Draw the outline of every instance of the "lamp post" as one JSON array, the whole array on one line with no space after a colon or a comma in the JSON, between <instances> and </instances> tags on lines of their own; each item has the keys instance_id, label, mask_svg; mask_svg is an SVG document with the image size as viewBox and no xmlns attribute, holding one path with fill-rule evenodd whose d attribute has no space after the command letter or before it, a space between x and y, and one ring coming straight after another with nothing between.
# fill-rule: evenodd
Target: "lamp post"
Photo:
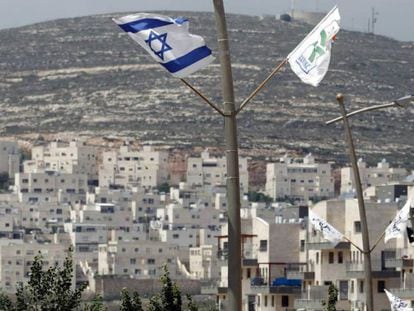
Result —
<instances>
[{"instance_id":1,"label":"lamp post","mask_svg":"<svg viewBox=\"0 0 414 311\"><path fill-rule=\"evenodd\" d=\"M240 201L239 169L238 154L237 129L236 111L231 64L227 28L224 9L223 0L213 0L217 30L218 37L219 59L221 64L222 86L224 106L224 130L226 145L227 175L227 193L228 217L228 310L234 311L238 311L242 310L242 298L241 275L242 271L241 260L241 234Z\"/></svg>"},{"instance_id":2,"label":"lamp post","mask_svg":"<svg viewBox=\"0 0 414 311\"><path fill-rule=\"evenodd\" d=\"M374 311L373 306L372 276L371 255L372 250L370 247L368 226L367 221L364 201L360 176L356 156L353 140L348 118L352 116L363 112L396 106L401 107L405 107L414 99L414 95L409 95L396 100L390 104L377 105L361 109L347 114L344 104L344 96L338 93L337 98L342 116L326 122L326 124L332 124L342 119L344 123L347 144L355 182L360 217L364 259L364 269L365 279L364 284L366 296L366 303L367 311Z\"/></svg>"}]
</instances>

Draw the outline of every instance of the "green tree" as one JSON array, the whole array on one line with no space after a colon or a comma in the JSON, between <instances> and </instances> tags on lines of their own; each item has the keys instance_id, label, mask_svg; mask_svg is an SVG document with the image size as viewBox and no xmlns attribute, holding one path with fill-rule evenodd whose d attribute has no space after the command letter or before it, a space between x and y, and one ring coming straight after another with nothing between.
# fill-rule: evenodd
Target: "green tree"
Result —
<instances>
[{"instance_id":1,"label":"green tree","mask_svg":"<svg viewBox=\"0 0 414 311\"><path fill-rule=\"evenodd\" d=\"M169 193L170 191L170 185L167 183L164 183L160 184L157 188L159 192Z\"/></svg>"},{"instance_id":2,"label":"green tree","mask_svg":"<svg viewBox=\"0 0 414 311\"><path fill-rule=\"evenodd\" d=\"M273 199L265 194L260 192L259 192L252 191L248 192L248 198L250 202L260 202L269 203L273 201Z\"/></svg>"},{"instance_id":3,"label":"green tree","mask_svg":"<svg viewBox=\"0 0 414 311\"><path fill-rule=\"evenodd\" d=\"M32 265L29 280L26 286L18 285L16 293L16 309L20 311L30 311L34 310L47 311L64 311L75 310L80 306L82 293L86 287L85 284L72 291L73 264L72 255L72 249L70 248L62 268L56 264L50 267L46 270L43 270L43 258L40 253L36 256Z\"/></svg>"},{"instance_id":4,"label":"green tree","mask_svg":"<svg viewBox=\"0 0 414 311\"><path fill-rule=\"evenodd\" d=\"M165 311L160 301L161 300L159 295L155 295L150 298L148 309L147 311Z\"/></svg>"},{"instance_id":5,"label":"green tree","mask_svg":"<svg viewBox=\"0 0 414 311\"><path fill-rule=\"evenodd\" d=\"M88 304L86 304L83 310L84 311L106 311L107 309L104 304L103 301L102 297L100 295L96 295L92 301Z\"/></svg>"},{"instance_id":6,"label":"green tree","mask_svg":"<svg viewBox=\"0 0 414 311\"><path fill-rule=\"evenodd\" d=\"M336 304L338 296L338 290L332 283L329 285L328 294L328 302L324 301L323 300L322 304L325 308L326 306L325 311L336 311Z\"/></svg>"},{"instance_id":7,"label":"green tree","mask_svg":"<svg viewBox=\"0 0 414 311\"><path fill-rule=\"evenodd\" d=\"M188 294L186 295L187 299L187 307L189 311L198 311L198 307L197 306L194 302L191 295Z\"/></svg>"},{"instance_id":8,"label":"green tree","mask_svg":"<svg viewBox=\"0 0 414 311\"><path fill-rule=\"evenodd\" d=\"M127 289L123 288L121 292L121 302L120 311L143 311L142 304L139 294L136 292L134 292L132 298L130 295Z\"/></svg>"},{"instance_id":9,"label":"green tree","mask_svg":"<svg viewBox=\"0 0 414 311\"><path fill-rule=\"evenodd\" d=\"M0 311L8 311L15 310L12 302L8 296L5 293L1 292L0 293Z\"/></svg>"}]
</instances>

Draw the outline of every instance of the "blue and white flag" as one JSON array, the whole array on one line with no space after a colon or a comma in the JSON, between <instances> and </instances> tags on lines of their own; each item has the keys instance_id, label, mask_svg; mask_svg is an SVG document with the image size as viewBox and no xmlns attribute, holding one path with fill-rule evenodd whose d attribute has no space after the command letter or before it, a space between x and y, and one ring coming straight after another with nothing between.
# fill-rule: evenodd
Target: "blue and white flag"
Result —
<instances>
[{"instance_id":1,"label":"blue and white flag","mask_svg":"<svg viewBox=\"0 0 414 311\"><path fill-rule=\"evenodd\" d=\"M211 50L206 46L203 38L189 33L189 24L188 20L181 18L173 19L169 17L165 16L146 13L139 13L134 15L130 15L113 19L132 39L138 43L159 63L175 77L180 78L184 78L198 70L204 68L214 60Z\"/></svg>"}]
</instances>

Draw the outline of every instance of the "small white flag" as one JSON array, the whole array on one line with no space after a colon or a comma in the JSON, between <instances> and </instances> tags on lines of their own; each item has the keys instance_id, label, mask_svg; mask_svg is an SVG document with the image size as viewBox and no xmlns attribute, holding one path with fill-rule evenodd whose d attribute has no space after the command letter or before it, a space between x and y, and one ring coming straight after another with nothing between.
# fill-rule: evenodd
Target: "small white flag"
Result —
<instances>
[{"instance_id":1,"label":"small white flag","mask_svg":"<svg viewBox=\"0 0 414 311\"><path fill-rule=\"evenodd\" d=\"M397 297L385 289L386 290L384 290L390 302L391 306L391 311L412 311L413 309L409 307L407 302L405 302L398 297Z\"/></svg>"},{"instance_id":2,"label":"small white flag","mask_svg":"<svg viewBox=\"0 0 414 311\"><path fill-rule=\"evenodd\" d=\"M343 235L331 225L323 219L318 216L315 214L310 210L309 211L309 219L315 230L320 231L325 239L329 241L334 245L338 244L343 237Z\"/></svg>"},{"instance_id":3,"label":"small white flag","mask_svg":"<svg viewBox=\"0 0 414 311\"><path fill-rule=\"evenodd\" d=\"M287 56L291 68L303 82L317 87L326 74L330 62L331 46L336 34L340 28L340 16L338 8L335 6L292 52Z\"/></svg>"},{"instance_id":4,"label":"small white flag","mask_svg":"<svg viewBox=\"0 0 414 311\"><path fill-rule=\"evenodd\" d=\"M189 23L187 19L181 18L173 19L167 16L144 13L139 13L134 15L130 15L113 19L131 38L139 44L160 64L175 77L180 78L184 78L198 70L204 68L214 60L211 50L206 46L203 38L189 33Z\"/></svg>"},{"instance_id":5,"label":"small white flag","mask_svg":"<svg viewBox=\"0 0 414 311\"><path fill-rule=\"evenodd\" d=\"M406 203L403 207L397 214L390 224L388 226L385 231L384 243L385 242L387 244L388 240L402 236L404 236L406 231L407 223L409 216L411 204L411 200L409 198Z\"/></svg>"}]
</instances>

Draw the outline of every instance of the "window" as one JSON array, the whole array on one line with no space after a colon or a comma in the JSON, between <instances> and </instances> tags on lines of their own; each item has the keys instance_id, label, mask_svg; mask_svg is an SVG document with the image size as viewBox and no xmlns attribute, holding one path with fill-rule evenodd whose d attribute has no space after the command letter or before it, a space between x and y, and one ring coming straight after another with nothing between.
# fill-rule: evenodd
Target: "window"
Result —
<instances>
[{"instance_id":1,"label":"window","mask_svg":"<svg viewBox=\"0 0 414 311\"><path fill-rule=\"evenodd\" d=\"M334 252L329 252L329 259L328 260L329 264L333 264L334 262Z\"/></svg>"},{"instance_id":2,"label":"window","mask_svg":"<svg viewBox=\"0 0 414 311\"><path fill-rule=\"evenodd\" d=\"M259 250L262 251L267 251L267 240L260 240L260 246Z\"/></svg>"},{"instance_id":3,"label":"window","mask_svg":"<svg viewBox=\"0 0 414 311\"><path fill-rule=\"evenodd\" d=\"M248 278L248 280L251 276L251 269L249 268L247 268L246 278Z\"/></svg>"},{"instance_id":4,"label":"window","mask_svg":"<svg viewBox=\"0 0 414 311\"><path fill-rule=\"evenodd\" d=\"M378 280L377 285L377 292L380 293L384 293L385 291L384 292L385 286L385 281L383 280Z\"/></svg>"},{"instance_id":5,"label":"window","mask_svg":"<svg viewBox=\"0 0 414 311\"><path fill-rule=\"evenodd\" d=\"M275 297L273 294L271 297L271 306L274 307L275 301Z\"/></svg>"},{"instance_id":6,"label":"window","mask_svg":"<svg viewBox=\"0 0 414 311\"><path fill-rule=\"evenodd\" d=\"M354 293L354 282L355 281L351 280L350 292L353 293Z\"/></svg>"},{"instance_id":7,"label":"window","mask_svg":"<svg viewBox=\"0 0 414 311\"><path fill-rule=\"evenodd\" d=\"M317 252L316 255L316 264L319 264L319 252Z\"/></svg>"},{"instance_id":8,"label":"window","mask_svg":"<svg viewBox=\"0 0 414 311\"><path fill-rule=\"evenodd\" d=\"M342 264L343 262L343 253L344 252L340 251L338 253L338 264Z\"/></svg>"},{"instance_id":9,"label":"window","mask_svg":"<svg viewBox=\"0 0 414 311\"><path fill-rule=\"evenodd\" d=\"M285 295L282 296L282 302L281 300L282 307L288 307L289 305L289 296Z\"/></svg>"},{"instance_id":10,"label":"window","mask_svg":"<svg viewBox=\"0 0 414 311\"><path fill-rule=\"evenodd\" d=\"M267 307L268 300L268 296L266 294L264 297L264 306Z\"/></svg>"},{"instance_id":11,"label":"window","mask_svg":"<svg viewBox=\"0 0 414 311\"><path fill-rule=\"evenodd\" d=\"M356 233L360 233L361 231L361 222L359 221L355 221L354 224L354 232Z\"/></svg>"},{"instance_id":12,"label":"window","mask_svg":"<svg viewBox=\"0 0 414 311\"><path fill-rule=\"evenodd\" d=\"M147 260L147 264L155 264L155 259L150 258Z\"/></svg>"},{"instance_id":13,"label":"window","mask_svg":"<svg viewBox=\"0 0 414 311\"><path fill-rule=\"evenodd\" d=\"M305 251L305 240L300 240L300 251L303 252Z\"/></svg>"},{"instance_id":14,"label":"window","mask_svg":"<svg viewBox=\"0 0 414 311\"><path fill-rule=\"evenodd\" d=\"M130 260L130 264L132 265L136 264L136 259L135 258L131 258Z\"/></svg>"},{"instance_id":15,"label":"window","mask_svg":"<svg viewBox=\"0 0 414 311\"><path fill-rule=\"evenodd\" d=\"M364 293L364 282L362 279L359 283L359 291L360 293Z\"/></svg>"}]
</instances>

